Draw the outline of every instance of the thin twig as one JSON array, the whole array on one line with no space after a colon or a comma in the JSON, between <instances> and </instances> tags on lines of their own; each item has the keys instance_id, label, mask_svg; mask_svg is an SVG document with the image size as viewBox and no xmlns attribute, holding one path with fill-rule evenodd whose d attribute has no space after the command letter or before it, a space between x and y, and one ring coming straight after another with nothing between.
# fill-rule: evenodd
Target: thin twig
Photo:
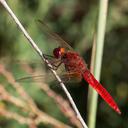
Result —
<instances>
[{"instance_id":1,"label":"thin twig","mask_svg":"<svg viewBox=\"0 0 128 128\"><path fill-rule=\"evenodd\" d=\"M56 120L51 120L50 118L48 122L48 120L44 120L47 118L44 116L42 116L35 119L33 123L33 119L29 118L30 117L25 117L18 114L17 113L6 110L6 108L2 107L0 107L0 115L9 119L13 119L17 121L22 124L26 124L30 126L30 124L33 125L31 124L36 125L37 125L41 122L42 122L43 119L44 123L53 125L53 127L60 128L72 128L68 126L63 124L62 122L62 124Z\"/></svg>"},{"instance_id":2,"label":"thin twig","mask_svg":"<svg viewBox=\"0 0 128 128\"><path fill-rule=\"evenodd\" d=\"M24 99L28 104L28 106L33 110L31 111L36 111L37 107L33 100L26 92L23 88L19 83L15 82L15 80L12 74L5 69L4 65L0 64L0 69L1 69L0 73L2 73L6 78L11 85L12 86L14 87L17 92L18 92L22 99Z\"/></svg>"},{"instance_id":3,"label":"thin twig","mask_svg":"<svg viewBox=\"0 0 128 128\"><path fill-rule=\"evenodd\" d=\"M43 61L44 59L45 64L46 62L48 66L52 72L53 73L60 84L60 85L67 96L73 108L76 113L76 115L79 120L83 126L85 128L87 128L87 126L84 121L79 112L70 94L64 84L61 80L60 78L55 71L55 70L52 69L52 66L47 59L44 58L46 57L44 57L42 52L38 47L36 44L29 35L22 25L18 19L12 11L8 5L5 0L0 0L1 4L3 5L6 10L10 15L13 19L19 28L27 39L29 43L30 43L33 48L38 54L42 59Z\"/></svg>"},{"instance_id":4,"label":"thin twig","mask_svg":"<svg viewBox=\"0 0 128 128\"><path fill-rule=\"evenodd\" d=\"M9 119L13 119L18 121L19 123L24 124L28 124L29 125L32 121L30 118L24 117L16 113L12 112L9 111L4 108L1 108L0 106L0 115L5 117Z\"/></svg>"},{"instance_id":5,"label":"thin twig","mask_svg":"<svg viewBox=\"0 0 128 128\"><path fill-rule=\"evenodd\" d=\"M0 84L0 99L11 102L12 103L18 107L24 108L28 108L28 106L20 99L13 96L9 93L7 92L3 86L3 85ZM29 110L31 109L26 109Z\"/></svg>"},{"instance_id":6,"label":"thin twig","mask_svg":"<svg viewBox=\"0 0 128 128\"><path fill-rule=\"evenodd\" d=\"M101 64L102 63L103 49L104 42L105 30L107 14L108 2L108 0L100 0L99 3L99 13L97 29L96 38L96 44L95 46L95 42L94 40L93 49L94 47L93 51L94 50L92 54L92 59L91 70L98 81L100 80ZM96 91L94 89L90 88L90 89L91 94L89 94L90 102L89 100L90 104L88 116L88 122L89 128L95 128L96 119L97 105L98 95ZM92 68L93 66L93 70Z\"/></svg>"}]
</instances>

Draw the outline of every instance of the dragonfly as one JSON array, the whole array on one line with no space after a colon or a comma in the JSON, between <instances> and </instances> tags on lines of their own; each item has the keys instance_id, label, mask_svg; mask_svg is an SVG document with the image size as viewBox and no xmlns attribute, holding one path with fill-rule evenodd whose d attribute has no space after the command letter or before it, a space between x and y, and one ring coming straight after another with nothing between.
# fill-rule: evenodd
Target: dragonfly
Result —
<instances>
[{"instance_id":1,"label":"dragonfly","mask_svg":"<svg viewBox=\"0 0 128 128\"><path fill-rule=\"evenodd\" d=\"M53 49L53 55L45 55L44 53L44 57L47 59L52 58L52 60L56 59L54 60L56 61L51 61L52 68L53 66L54 70L57 70L63 63L66 71L68 80L70 81L70 79L74 78L79 79L80 82L83 78L92 88L94 88L97 92L104 100L107 104L119 114L121 114L121 112L118 106L112 97L106 89L98 82L94 76L90 71L87 66L86 62L85 61L80 55L78 52L74 51L72 47L57 34L50 29L43 21L39 20L38 20L43 26L47 32L47 34L57 41L59 44L59 46ZM66 76L65 74L64 76Z\"/></svg>"}]
</instances>

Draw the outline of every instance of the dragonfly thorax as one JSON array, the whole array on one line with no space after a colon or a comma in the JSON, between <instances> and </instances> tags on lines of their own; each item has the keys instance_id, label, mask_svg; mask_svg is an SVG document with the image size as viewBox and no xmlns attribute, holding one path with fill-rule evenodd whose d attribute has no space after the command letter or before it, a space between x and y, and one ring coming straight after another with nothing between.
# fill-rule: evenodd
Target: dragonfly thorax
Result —
<instances>
[{"instance_id":1,"label":"dragonfly thorax","mask_svg":"<svg viewBox=\"0 0 128 128\"><path fill-rule=\"evenodd\" d=\"M53 51L53 54L55 58L59 59L60 58L64 55L65 51L65 48L59 47L57 49L56 47Z\"/></svg>"}]
</instances>

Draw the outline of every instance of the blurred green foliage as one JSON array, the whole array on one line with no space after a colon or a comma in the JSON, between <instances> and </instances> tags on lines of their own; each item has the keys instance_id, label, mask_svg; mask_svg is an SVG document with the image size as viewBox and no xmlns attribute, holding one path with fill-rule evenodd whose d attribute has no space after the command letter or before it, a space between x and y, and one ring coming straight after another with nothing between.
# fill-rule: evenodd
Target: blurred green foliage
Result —
<instances>
[{"instance_id":1,"label":"blurred green foliage","mask_svg":"<svg viewBox=\"0 0 128 128\"><path fill-rule=\"evenodd\" d=\"M32 37L37 43L44 53L51 54L53 48L51 40L47 39L43 32L38 25L37 20L39 19L45 22L64 39L77 51L81 53L86 60L87 63L90 64L91 50L93 35L96 30L98 9L98 1L90 0L92 1L86 0L64 0L66 1L56 0L53 1L49 0L41 0L43 1L35 0L7 0L8 3L19 19L23 24ZM127 76L128 66L127 64L128 60L128 0L112 0L114 1L109 1L109 5L105 40L104 53L103 58L101 78L101 82L107 89L112 95L118 104L122 112L121 116L117 115L100 97L99 100L97 116L96 128L128 128L128 74ZM9 63L13 60L41 61L38 56L21 33L17 28L15 24L2 6L0 4L0 54L1 60L6 60L7 62L6 67L14 74L16 78L25 75L25 72L17 66ZM39 108L61 121L68 123L67 119L60 111L55 103L44 92L40 92L37 87L29 85L24 84L24 87L33 98L36 102ZM86 88L79 86L76 87L69 87L69 91L70 90L77 105L85 120L87 113L86 108L87 90L82 90ZM0 126L6 128L25 128L28 126L21 125L15 121L11 120L6 121L1 117ZM7 89L14 94L14 91L10 89L6 82ZM5 84L5 81L0 77L0 82ZM10 105L8 106L16 111L18 111ZM46 127L50 127L46 126L40 125L39 128ZM54 87L57 92L58 87ZM62 91L60 92L64 95Z\"/></svg>"}]
</instances>

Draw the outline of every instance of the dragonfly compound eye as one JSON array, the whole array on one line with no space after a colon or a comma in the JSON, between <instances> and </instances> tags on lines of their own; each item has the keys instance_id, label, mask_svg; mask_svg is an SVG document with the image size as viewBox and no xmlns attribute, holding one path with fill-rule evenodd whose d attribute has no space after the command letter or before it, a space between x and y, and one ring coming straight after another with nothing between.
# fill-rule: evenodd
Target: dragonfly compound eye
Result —
<instances>
[{"instance_id":1,"label":"dragonfly compound eye","mask_svg":"<svg viewBox=\"0 0 128 128\"><path fill-rule=\"evenodd\" d=\"M54 54L55 58L60 58L61 56L61 48L59 47L60 48L55 48L53 51L53 56Z\"/></svg>"}]
</instances>

